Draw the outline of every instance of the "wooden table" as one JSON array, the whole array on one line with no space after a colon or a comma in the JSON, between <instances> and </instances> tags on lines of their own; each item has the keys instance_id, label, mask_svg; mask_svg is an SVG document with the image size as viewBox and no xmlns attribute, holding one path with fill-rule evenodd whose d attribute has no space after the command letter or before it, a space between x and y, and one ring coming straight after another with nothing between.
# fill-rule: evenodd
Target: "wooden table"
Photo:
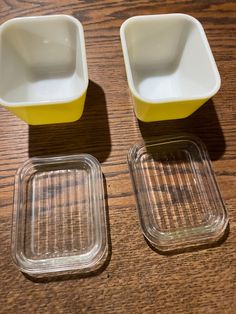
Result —
<instances>
[{"instance_id":1,"label":"wooden table","mask_svg":"<svg viewBox=\"0 0 236 314\"><path fill-rule=\"evenodd\" d=\"M236 84L236 3L232 1L187 1L144 1L89 1L63 0L59 1L39 0L20 1L14 0L1 0L0 5L0 23L14 17L62 13L73 15L83 23L85 33L90 82L85 111L81 120L70 124L43 126L28 126L3 108L0 108L0 313L236 313ZM93 154L100 162L106 179L110 225L111 253L110 261L104 270L95 276L83 277L67 277L62 279L34 282L28 279L14 267L10 257L11 219L13 203L14 176L17 169L28 157L42 155L80 152ZM151 249L145 241L140 230L126 159L128 148L142 138L172 133L178 131L189 131L203 139L208 149L222 194L228 208L230 221L230 230L227 238L220 246L174 255L161 255ZM180 12L192 15L200 20L204 27L221 74L222 84L221 90L215 97L189 118L182 120L147 124L138 122L134 116L128 89L119 36L119 30L121 23L131 15Z\"/></svg>"}]
</instances>

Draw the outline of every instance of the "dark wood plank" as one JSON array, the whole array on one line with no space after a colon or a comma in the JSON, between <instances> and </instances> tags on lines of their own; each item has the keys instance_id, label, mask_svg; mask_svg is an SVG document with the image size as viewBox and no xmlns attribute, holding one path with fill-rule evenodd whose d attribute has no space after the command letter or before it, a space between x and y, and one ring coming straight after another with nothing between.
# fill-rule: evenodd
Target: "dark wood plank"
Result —
<instances>
[{"instance_id":1,"label":"dark wood plank","mask_svg":"<svg viewBox=\"0 0 236 314\"><path fill-rule=\"evenodd\" d=\"M149 1L145 0L125 1L89 1L65 0L51 1L47 0L35 1L1 0L0 5L0 23L14 17L62 13L73 15L83 23L85 34L90 83L85 112L81 120L70 124L30 127L9 113L4 108L0 108L0 285L0 313L236 313L236 111L235 107L236 91L236 1L195 1L183 0ZM112 253L110 262L104 271L94 276L45 282L33 282L24 276L14 267L10 257L11 219L13 203L14 174L19 165L30 156L64 153L78 153L81 152L91 153L99 159L106 179L108 199ZM203 250L168 256L158 254L147 245L140 231L126 159L128 149L134 143L142 138L176 132L189 131L201 137L207 146L221 191L229 211L230 221L230 229L228 237L221 245ZM132 110L132 105L128 90L119 36L119 28L123 21L132 15L166 13L179 12L191 14L201 21L205 29L222 78L222 87L217 95L192 116L184 120L146 124L137 122Z\"/></svg>"}]
</instances>

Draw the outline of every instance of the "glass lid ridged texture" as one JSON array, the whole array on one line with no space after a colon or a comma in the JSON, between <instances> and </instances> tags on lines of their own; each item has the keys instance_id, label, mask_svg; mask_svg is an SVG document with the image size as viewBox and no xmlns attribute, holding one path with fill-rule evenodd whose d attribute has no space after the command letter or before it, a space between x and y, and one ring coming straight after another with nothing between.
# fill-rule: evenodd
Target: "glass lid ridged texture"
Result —
<instances>
[{"instance_id":1,"label":"glass lid ridged texture","mask_svg":"<svg viewBox=\"0 0 236 314\"><path fill-rule=\"evenodd\" d=\"M12 254L14 262L24 272L34 275L48 273L73 271L80 272L86 272L93 271L101 266L106 258L108 252L106 215L105 208L103 179L99 163L94 157L86 154L45 158L33 158L27 161L18 171L16 176L12 238Z\"/></svg>"},{"instance_id":2,"label":"glass lid ridged texture","mask_svg":"<svg viewBox=\"0 0 236 314\"><path fill-rule=\"evenodd\" d=\"M228 223L227 213L218 188L205 146L199 139L191 136L185 136L160 138L153 142L149 142L134 146L129 150L128 161L131 175L142 229L145 236L151 243L160 250L164 251L177 249L195 245L207 244L218 240L222 235Z\"/></svg>"}]
</instances>

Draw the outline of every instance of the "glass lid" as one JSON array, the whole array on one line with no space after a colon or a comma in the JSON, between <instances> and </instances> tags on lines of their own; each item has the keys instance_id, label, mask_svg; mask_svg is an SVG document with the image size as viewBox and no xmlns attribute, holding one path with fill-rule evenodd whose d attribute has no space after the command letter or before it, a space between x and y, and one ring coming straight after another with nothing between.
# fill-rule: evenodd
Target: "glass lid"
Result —
<instances>
[{"instance_id":1,"label":"glass lid","mask_svg":"<svg viewBox=\"0 0 236 314\"><path fill-rule=\"evenodd\" d=\"M27 161L18 171L16 175L12 237L12 256L15 263L22 271L32 275L37 275L49 273L75 271L81 273L93 271L100 267L106 259L108 251L106 213L104 195L103 177L99 163L93 156L85 154L77 155L43 158L33 158Z\"/></svg>"},{"instance_id":2,"label":"glass lid","mask_svg":"<svg viewBox=\"0 0 236 314\"><path fill-rule=\"evenodd\" d=\"M220 194L206 149L203 143L196 137L185 135L180 136L166 137L162 137L154 141L134 145L130 150L128 156L128 162L133 184L142 230L146 238L157 248L162 251L165 251L210 243L219 239L222 235L228 223L227 212Z\"/></svg>"}]
</instances>

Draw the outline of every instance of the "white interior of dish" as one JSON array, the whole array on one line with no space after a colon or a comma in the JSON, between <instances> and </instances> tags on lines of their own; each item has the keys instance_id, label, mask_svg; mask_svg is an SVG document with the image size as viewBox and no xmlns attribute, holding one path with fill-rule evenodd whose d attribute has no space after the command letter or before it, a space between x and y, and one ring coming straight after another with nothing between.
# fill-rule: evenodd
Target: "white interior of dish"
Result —
<instances>
[{"instance_id":1,"label":"white interior of dish","mask_svg":"<svg viewBox=\"0 0 236 314\"><path fill-rule=\"evenodd\" d=\"M178 99L209 98L220 88L220 78L211 51L201 24L196 20L188 15L180 14L169 14L167 15L143 16L130 18L121 26L121 37L129 85L133 93L142 98L152 101L157 100Z\"/></svg>"},{"instance_id":2,"label":"white interior of dish","mask_svg":"<svg viewBox=\"0 0 236 314\"><path fill-rule=\"evenodd\" d=\"M82 26L76 19L66 16L47 16L43 17L37 17L13 19L3 24L1 32L0 63L0 96L5 103L10 104L22 104L61 101L65 101L79 97L85 90L87 86L87 76L85 50Z\"/></svg>"}]
</instances>

